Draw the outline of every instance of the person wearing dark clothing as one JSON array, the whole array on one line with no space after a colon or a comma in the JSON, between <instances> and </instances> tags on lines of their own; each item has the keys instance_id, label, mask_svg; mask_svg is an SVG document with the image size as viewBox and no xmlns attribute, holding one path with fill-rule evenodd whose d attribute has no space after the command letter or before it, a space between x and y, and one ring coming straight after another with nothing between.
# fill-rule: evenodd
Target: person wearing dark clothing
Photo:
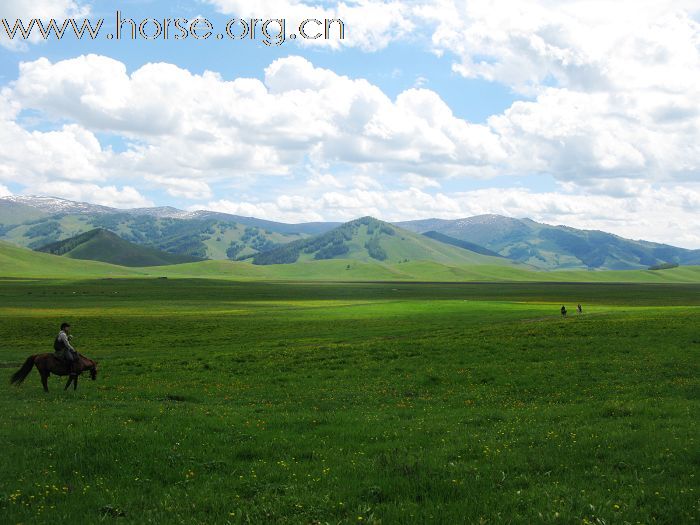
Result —
<instances>
[{"instance_id":1,"label":"person wearing dark clothing","mask_svg":"<svg viewBox=\"0 0 700 525\"><path fill-rule=\"evenodd\" d=\"M578 314L582 314L582 308L581 304L578 304L577 307Z\"/></svg>"},{"instance_id":2,"label":"person wearing dark clothing","mask_svg":"<svg viewBox=\"0 0 700 525\"><path fill-rule=\"evenodd\" d=\"M61 324L60 331L54 342L54 349L57 357L65 361L69 364L71 371L71 375L77 374L78 357L78 353L70 343L71 336L70 335L70 324L65 322Z\"/></svg>"},{"instance_id":3,"label":"person wearing dark clothing","mask_svg":"<svg viewBox=\"0 0 700 525\"><path fill-rule=\"evenodd\" d=\"M561 309L561 313L562 317L566 317L567 315L567 311L565 306L562 306Z\"/></svg>"}]
</instances>

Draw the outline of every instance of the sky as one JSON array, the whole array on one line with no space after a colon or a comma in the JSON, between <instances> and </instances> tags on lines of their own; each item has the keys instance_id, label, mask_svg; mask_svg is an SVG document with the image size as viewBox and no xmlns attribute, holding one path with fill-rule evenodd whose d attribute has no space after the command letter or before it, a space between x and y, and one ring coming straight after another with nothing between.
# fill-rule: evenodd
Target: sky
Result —
<instances>
[{"instance_id":1,"label":"sky","mask_svg":"<svg viewBox=\"0 0 700 525\"><path fill-rule=\"evenodd\" d=\"M61 38L10 39L0 23L0 195L47 195L123 208L168 205L190 210L208 209L287 222L342 221L368 215L391 221L436 217L450 219L490 213L612 232L623 236L700 249L700 0L516 0L346 0L342 2L314 0L142 0L2 0L0 16L10 27L19 19L105 20L97 39L78 39L69 32ZM116 12L138 24L145 19L207 19L214 28L211 39L165 37L108 39L115 31ZM242 34L241 20L285 20L286 40L255 38L215 38L231 19L234 36ZM344 38L308 40L289 37L304 19L342 19L345 25ZM144 26L149 37L157 33L153 20ZM269 24L269 33L276 35L280 25Z\"/></svg>"}]
</instances>

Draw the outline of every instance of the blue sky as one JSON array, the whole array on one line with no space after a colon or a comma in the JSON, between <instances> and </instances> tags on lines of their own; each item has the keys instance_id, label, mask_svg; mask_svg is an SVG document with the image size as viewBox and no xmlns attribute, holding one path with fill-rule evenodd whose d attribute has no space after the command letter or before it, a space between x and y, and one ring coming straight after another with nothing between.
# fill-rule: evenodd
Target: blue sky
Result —
<instances>
[{"instance_id":1,"label":"blue sky","mask_svg":"<svg viewBox=\"0 0 700 525\"><path fill-rule=\"evenodd\" d=\"M289 40L280 46L264 46L260 40L154 41L79 40L69 35L60 40L12 42L0 35L1 138L0 194L47 194L117 206L172 205L187 209L208 208L284 221L343 220L368 214L391 220L431 217L457 218L487 212L610 231L624 235L700 248L700 227L696 218L700 204L698 88L697 9L692 2L595 2L410 0L346 1L281 0L264 4L239 0L159 1L8 0L0 11L1 18L66 17L105 19L102 35L114 30L115 10L134 20L207 17L219 30L232 18L285 18L290 33L300 17L339 17L346 22L346 40L305 44Z\"/></svg>"},{"instance_id":2,"label":"blue sky","mask_svg":"<svg viewBox=\"0 0 700 525\"><path fill-rule=\"evenodd\" d=\"M1 76L4 81L16 78L19 60L30 61L44 56L54 62L89 53L105 55L121 61L132 71L149 62L166 62L175 64L194 73L202 73L207 70L219 72L225 79L244 77L262 78L264 67L274 60L292 55L304 56L319 67L333 69L336 73L356 78L365 78L381 88L389 97L395 97L401 92L419 84L434 90L449 104L456 116L476 122L483 122L490 116L506 109L516 100L524 98L505 85L480 79L468 79L452 71L452 59L447 56L437 57L424 39L415 38L399 41L386 48L371 52L351 48L340 51L301 46L290 40L279 46L266 46L259 41L193 40L119 41L103 39L91 40L65 37L60 41L55 40L28 48L19 53L4 51L0 56ZM101 2L91 10L90 20L105 19L105 33L114 31L115 9L116 4L124 17L139 21L149 18L187 18L191 20L199 16L206 18L218 26L223 26L233 17L219 13L211 6L197 2L134 1L118 2Z\"/></svg>"}]
</instances>

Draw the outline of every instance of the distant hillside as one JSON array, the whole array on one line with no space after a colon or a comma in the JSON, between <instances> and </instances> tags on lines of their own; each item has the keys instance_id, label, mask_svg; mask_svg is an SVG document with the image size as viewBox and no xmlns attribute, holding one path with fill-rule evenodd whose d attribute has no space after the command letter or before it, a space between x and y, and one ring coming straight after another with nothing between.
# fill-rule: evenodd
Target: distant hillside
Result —
<instances>
[{"instance_id":1,"label":"distant hillside","mask_svg":"<svg viewBox=\"0 0 700 525\"><path fill-rule=\"evenodd\" d=\"M413 233L370 217L365 217L344 224L328 232L306 239L295 241L286 245L254 256L253 263L257 265L289 264L301 261L336 259L397 264L413 261L429 261L451 264L498 265L507 265L512 263L501 258L491 257L460 248Z\"/></svg>"},{"instance_id":2,"label":"distant hillside","mask_svg":"<svg viewBox=\"0 0 700 525\"><path fill-rule=\"evenodd\" d=\"M430 231L423 233L423 235L432 239L477 253L495 257L503 257L503 256L493 251L471 242L460 240L440 233L435 231Z\"/></svg>"},{"instance_id":3,"label":"distant hillside","mask_svg":"<svg viewBox=\"0 0 700 525\"><path fill-rule=\"evenodd\" d=\"M104 229L95 229L64 240L58 241L37 249L37 251L77 259L99 261L122 266L135 267L160 266L193 262L201 260L191 256L171 254L151 248L138 245L122 239L114 233Z\"/></svg>"},{"instance_id":4,"label":"distant hillside","mask_svg":"<svg viewBox=\"0 0 700 525\"><path fill-rule=\"evenodd\" d=\"M5 278L95 278L141 276L145 274L140 270L111 265L103 262L78 260L42 253L19 247L0 241L0 277Z\"/></svg>"},{"instance_id":5,"label":"distant hillside","mask_svg":"<svg viewBox=\"0 0 700 525\"><path fill-rule=\"evenodd\" d=\"M35 209L29 208L40 215L10 224L0 225L0 238L16 245L34 249L99 228L110 230L127 241L170 253L201 258L222 259L234 259L250 256L262 251L302 238L304 234L282 233L255 226L250 226L226 220L224 216L203 214L187 219L180 219L150 215L134 215L130 213L89 213L45 215ZM16 204L0 201L0 211Z\"/></svg>"},{"instance_id":6,"label":"distant hillside","mask_svg":"<svg viewBox=\"0 0 700 525\"><path fill-rule=\"evenodd\" d=\"M700 263L700 252L650 242L629 240L615 235L599 231L580 230L564 226L552 226L535 222L529 219L516 219L493 215L484 215L465 219L451 220L432 219L399 223L401 227L417 232L434 231L447 236L482 246L512 260L529 264L544 269L642 269L666 263L691 265Z\"/></svg>"},{"instance_id":7,"label":"distant hillside","mask_svg":"<svg viewBox=\"0 0 700 525\"><path fill-rule=\"evenodd\" d=\"M25 246L33 249L98 228L108 229L128 241L170 253L203 258L236 260L249 257L255 254L298 239L325 232L335 227L340 223L313 223L287 224L254 218L209 211L185 211L170 207L142 208L125 210L49 197L17 196L0 198L0 238L19 246Z\"/></svg>"},{"instance_id":8,"label":"distant hillside","mask_svg":"<svg viewBox=\"0 0 700 525\"><path fill-rule=\"evenodd\" d=\"M17 202L0 200L0 236L9 226L21 224L26 221L36 220L46 215L46 213L36 208Z\"/></svg>"},{"instance_id":9,"label":"distant hillside","mask_svg":"<svg viewBox=\"0 0 700 525\"><path fill-rule=\"evenodd\" d=\"M311 234L322 233L342 224L338 222L316 222L289 224L256 218L206 210L188 211L182 210L169 206L142 208L121 209L52 197L40 196L12 196L0 198L0 217L4 207L10 204L18 204L27 209L33 209L36 217L50 215L84 215L107 214L143 216L158 218L183 219L214 219L221 222L234 223L261 228L280 233Z\"/></svg>"},{"instance_id":10,"label":"distant hillside","mask_svg":"<svg viewBox=\"0 0 700 525\"><path fill-rule=\"evenodd\" d=\"M207 219L214 219L218 221L229 222L233 222L247 226L284 234L301 235L315 235L326 232L342 224L338 222L321 222L295 223L289 224L266 220L253 217L242 216L210 211L201 210L191 213L192 218Z\"/></svg>"}]
</instances>

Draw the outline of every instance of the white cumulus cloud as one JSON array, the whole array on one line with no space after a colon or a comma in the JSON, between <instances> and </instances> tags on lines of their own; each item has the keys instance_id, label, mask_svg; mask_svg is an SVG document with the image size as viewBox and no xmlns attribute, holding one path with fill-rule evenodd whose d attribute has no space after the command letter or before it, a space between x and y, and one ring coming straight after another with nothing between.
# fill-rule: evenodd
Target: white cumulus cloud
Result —
<instances>
[{"instance_id":1,"label":"white cumulus cloud","mask_svg":"<svg viewBox=\"0 0 700 525\"><path fill-rule=\"evenodd\" d=\"M174 197L180 197L192 200L198 200L210 198L212 194L211 189L207 183L203 181L184 178L174 178L165 176L153 175L146 175L145 180L154 184L161 188L165 189L168 194Z\"/></svg>"},{"instance_id":2,"label":"white cumulus cloud","mask_svg":"<svg viewBox=\"0 0 700 525\"><path fill-rule=\"evenodd\" d=\"M213 72L196 75L170 64L146 64L129 75L123 63L103 56L90 55L53 63L45 59L23 63L11 94L23 107L41 110L53 119L70 119L89 129L116 133L135 140L127 152L117 159L139 172L163 176L217 179L244 178L253 175L285 175L307 161L320 168L333 163L349 165L379 173L414 173L424 176L447 176L485 174L506 157L498 137L486 126L470 123L457 117L434 91L411 88L392 100L376 86L362 79L352 79L313 65L298 55L274 61L266 68L264 82L246 77L227 82Z\"/></svg>"}]
</instances>

